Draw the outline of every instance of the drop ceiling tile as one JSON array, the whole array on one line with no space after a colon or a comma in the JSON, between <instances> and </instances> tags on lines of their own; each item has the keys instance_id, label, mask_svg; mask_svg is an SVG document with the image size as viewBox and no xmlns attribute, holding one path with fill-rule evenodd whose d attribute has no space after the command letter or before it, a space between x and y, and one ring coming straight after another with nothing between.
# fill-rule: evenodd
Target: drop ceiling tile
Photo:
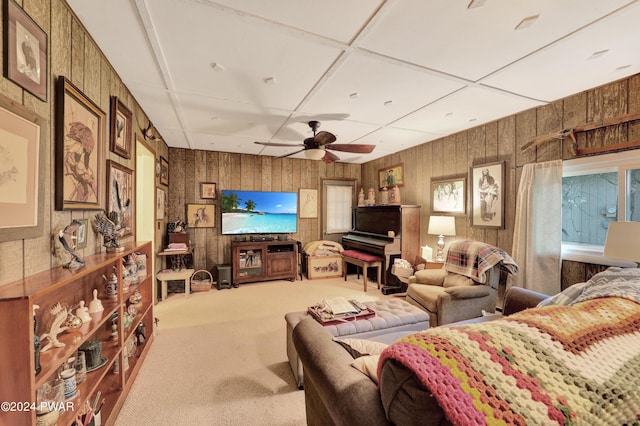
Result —
<instances>
[{"instance_id":1,"label":"drop ceiling tile","mask_svg":"<svg viewBox=\"0 0 640 426\"><path fill-rule=\"evenodd\" d=\"M362 24L372 15L383 1L377 0L323 0L320 5L317 0L216 0L217 3L232 8L269 20L281 23L291 27L296 28L346 43L350 42L362 28Z\"/></svg>"},{"instance_id":2,"label":"drop ceiling tile","mask_svg":"<svg viewBox=\"0 0 640 426\"><path fill-rule=\"evenodd\" d=\"M604 2L600 0L539 0L535 1L519 0L494 0L486 2L482 7L467 9L468 1L447 2L443 1L403 0L394 3L361 42L361 47L475 82L509 64L576 30L600 16L630 2L629 0L613 0ZM527 30L513 31L522 19L534 15L540 15L539 19Z\"/></svg>"},{"instance_id":3,"label":"drop ceiling tile","mask_svg":"<svg viewBox=\"0 0 640 426\"><path fill-rule=\"evenodd\" d=\"M480 87L471 87L462 90L437 102L427 106L416 112L394 123L394 126L437 134L448 135L462 130L480 125L542 104L541 102L526 99Z\"/></svg>"},{"instance_id":4,"label":"drop ceiling tile","mask_svg":"<svg viewBox=\"0 0 640 426\"><path fill-rule=\"evenodd\" d=\"M398 119L441 97L464 87L461 83L435 75L401 63L388 61L363 53L354 52L348 56L310 98L304 105L305 109L330 112L347 113L352 120L385 125Z\"/></svg>"},{"instance_id":5,"label":"drop ceiling tile","mask_svg":"<svg viewBox=\"0 0 640 426\"><path fill-rule=\"evenodd\" d=\"M198 94L269 107L292 109L298 105L310 89L342 51L338 48L317 43L299 34L282 31L272 25L256 25L255 21L231 18L216 8L199 3L166 2L150 3L164 57L169 67L172 84L178 93ZM175 22L190 22L188 25L175 32ZM221 64L223 71L215 71L211 63ZM265 79L275 77L275 85L265 84Z\"/></svg>"},{"instance_id":6,"label":"drop ceiling tile","mask_svg":"<svg viewBox=\"0 0 640 426\"><path fill-rule=\"evenodd\" d=\"M640 72L640 38L630 36L629 29L637 26L640 18L640 2L630 7L610 16L582 31L577 32L547 48L504 69L483 81L485 84L539 99L551 101L602 85L608 82L618 80ZM607 52L596 58L592 58L594 52Z\"/></svg>"}]
</instances>

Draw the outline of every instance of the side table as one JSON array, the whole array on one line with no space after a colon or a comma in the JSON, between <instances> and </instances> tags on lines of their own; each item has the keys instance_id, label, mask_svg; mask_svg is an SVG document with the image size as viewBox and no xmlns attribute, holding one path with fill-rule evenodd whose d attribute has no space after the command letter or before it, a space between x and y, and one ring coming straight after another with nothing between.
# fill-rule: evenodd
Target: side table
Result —
<instances>
[{"instance_id":1,"label":"side table","mask_svg":"<svg viewBox=\"0 0 640 426\"><path fill-rule=\"evenodd\" d=\"M168 285L168 281L177 280L184 280L185 284L185 298L190 294L190 283L191 277L195 271L194 269L183 269L178 271L162 271L157 273L156 277L161 283L161 291L159 295L159 300L162 301L167 298Z\"/></svg>"}]
</instances>

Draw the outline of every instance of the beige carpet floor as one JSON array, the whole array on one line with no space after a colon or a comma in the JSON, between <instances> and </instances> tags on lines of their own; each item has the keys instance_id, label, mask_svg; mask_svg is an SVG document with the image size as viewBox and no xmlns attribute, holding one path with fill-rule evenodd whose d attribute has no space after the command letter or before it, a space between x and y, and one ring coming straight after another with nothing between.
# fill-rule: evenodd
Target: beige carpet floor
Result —
<instances>
[{"instance_id":1,"label":"beige carpet floor","mask_svg":"<svg viewBox=\"0 0 640 426\"><path fill-rule=\"evenodd\" d=\"M305 425L304 392L297 389L286 355L286 332L285 313L302 310L326 298L337 296L367 301L390 297L382 295L374 283L369 283L367 293L363 291L362 280L350 275L346 283L342 278L318 280L278 281L244 284L237 288L195 293L188 297L175 293L154 307L154 316L158 318L157 334L116 422L116 426L155 425Z\"/></svg>"}]
</instances>

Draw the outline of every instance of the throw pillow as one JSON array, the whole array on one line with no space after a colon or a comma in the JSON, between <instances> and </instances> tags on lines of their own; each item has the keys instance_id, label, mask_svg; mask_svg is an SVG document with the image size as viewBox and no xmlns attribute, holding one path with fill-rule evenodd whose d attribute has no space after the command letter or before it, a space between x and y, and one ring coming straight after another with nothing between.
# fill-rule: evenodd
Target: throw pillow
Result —
<instances>
[{"instance_id":1,"label":"throw pillow","mask_svg":"<svg viewBox=\"0 0 640 426\"><path fill-rule=\"evenodd\" d=\"M334 340L344 348L354 359L357 358L369 355L378 355L389 345L374 341L362 339L353 339L349 338L345 339L334 338Z\"/></svg>"},{"instance_id":2,"label":"throw pillow","mask_svg":"<svg viewBox=\"0 0 640 426\"><path fill-rule=\"evenodd\" d=\"M350 365L363 373L366 375L377 385L379 384L379 381L377 373L377 369L380 356L378 353L377 355L373 355L363 356L356 359Z\"/></svg>"}]
</instances>

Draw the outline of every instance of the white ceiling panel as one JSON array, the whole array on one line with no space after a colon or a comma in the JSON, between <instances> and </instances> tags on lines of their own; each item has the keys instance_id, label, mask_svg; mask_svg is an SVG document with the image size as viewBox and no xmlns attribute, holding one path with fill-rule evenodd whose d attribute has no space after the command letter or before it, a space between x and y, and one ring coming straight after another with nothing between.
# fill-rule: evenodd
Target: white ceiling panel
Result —
<instances>
[{"instance_id":1,"label":"white ceiling panel","mask_svg":"<svg viewBox=\"0 0 640 426\"><path fill-rule=\"evenodd\" d=\"M640 72L640 0L488 0L480 7L468 9L469 0L267 0L71 0L67 1L169 146L174 147L279 156L292 152L291 147L266 147L253 142L296 144L313 135L308 121L321 121L320 129L336 134L338 143L374 144L373 154L336 153L343 162L361 163L525 110ZM514 30L521 19L538 16L529 28ZM138 123L138 131L149 123ZM291 158L305 158L303 152Z\"/></svg>"},{"instance_id":2,"label":"white ceiling panel","mask_svg":"<svg viewBox=\"0 0 640 426\"><path fill-rule=\"evenodd\" d=\"M280 23L290 27L299 29L331 39L347 43L351 41L361 29L362 25L371 17L382 2L378 0L324 0L320 3L316 0L298 0L293 2L289 0L218 0L216 3L248 13L260 18Z\"/></svg>"},{"instance_id":3,"label":"white ceiling panel","mask_svg":"<svg viewBox=\"0 0 640 426\"><path fill-rule=\"evenodd\" d=\"M394 123L394 125L405 128L416 129L444 135L448 135L460 130L477 126L542 104L543 103L516 97L479 87L471 87L462 90L422 109Z\"/></svg>"},{"instance_id":4,"label":"white ceiling panel","mask_svg":"<svg viewBox=\"0 0 640 426\"><path fill-rule=\"evenodd\" d=\"M399 62L384 61L377 57L367 54L356 52L349 55L321 87L319 91L312 95L304 107L313 110L328 111L332 108L336 108L335 112L346 112L352 120L385 125L418 109L422 106L457 90L465 86L460 83L420 71L414 67L407 66Z\"/></svg>"}]
</instances>

